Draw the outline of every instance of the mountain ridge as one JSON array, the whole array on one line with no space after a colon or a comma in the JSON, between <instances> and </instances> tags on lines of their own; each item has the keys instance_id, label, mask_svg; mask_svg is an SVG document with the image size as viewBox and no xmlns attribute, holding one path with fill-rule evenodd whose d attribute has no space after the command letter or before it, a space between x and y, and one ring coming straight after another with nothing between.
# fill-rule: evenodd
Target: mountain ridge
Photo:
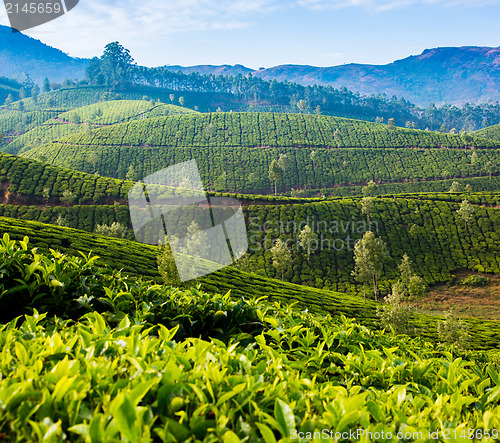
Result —
<instances>
[{"instance_id":1,"label":"mountain ridge","mask_svg":"<svg viewBox=\"0 0 500 443\"><path fill-rule=\"evenodd\" d=\"M363 95L376 95L397 96L420 106L426 106L432 102L437 105L448 104L461 106L467 103L483 103L500 101L500 47L462 46L464 47L441 47L426 49L420 54L414 55L383 65L375 65L355 63L334 66L320 67L308 65L284 64L268 68L252 69L239 64L231 65L197 65L184 67L179 65L165 65L164 68L174 72L220 75L252 75L261 79L293 82L306 86L314 84L333 87L339 89L343 87ZM19 33L13 34L10 27L0 25L0 76L21 79L24 72L28 73L35 82L40 83L47 77L52 81L61 81L66 78L83 80L89 60L71 57L58 49L49 46L40 41Z\"/></svg>"}]
</instances>

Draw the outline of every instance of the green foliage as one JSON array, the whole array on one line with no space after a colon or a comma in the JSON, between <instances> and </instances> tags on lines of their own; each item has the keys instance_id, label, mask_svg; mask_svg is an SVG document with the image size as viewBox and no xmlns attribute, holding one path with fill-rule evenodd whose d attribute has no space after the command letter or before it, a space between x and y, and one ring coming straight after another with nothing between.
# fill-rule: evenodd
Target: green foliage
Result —
<instances>
[{"instance_id":1,"label":"green foliage","mask_svg":"<svg viewBox=\"0 0 500 443\"><path fill-rule=\"evenodd\" d=\"M179 285L180 281L175 261L167 236L165 239L165 243L159 246L158 263L158 269L161 276L163 280L164 284L174 286Z\"/></svg>"},{"instance_id":2,"label":"green foliage","mask_svg":"<svg viewBox=\"0 0 500 443\"><path fill-rule=\"evenodd\" d=\"M461 284L468 286L477 287L486 286L489 282L489 278L482 276L473 274L468 276L468 277L461 280Z\"/></svg>"},{"instance_id":3,"label":"green foliage","mask_svg":"<svg viewBox=\"0 0 500 443\"><path fill-rule=\"evenodd\" d=\"M455 178L488 174L470 163L470 153L464 149L462 138L454 135L403 129L388 130L386 126L365 122L322 116L293 114L218 113L210 115L197 114L175 117L153 118L94 130L91 134L79 133L22 153L31 159L44 154L51 163L89 172L93 170L87 160L89 153L98 150L100 157L97 168L101 174L124 179L131 164L138 176L145 176L180 161L196 159L205 185L209 189L216 189L216 182L223 173L228 174L224 184L226 191L270 192L269 171L274 159L287 154L289 165L282 181L283 188L287 189L307 186L316 189L356 183L365 183L373 179L383 182L394 182L406 180L441 179L443 170L453 171ZM500 162L500 150L490 149L487 154L494 162ZM331 149L338 145L334 135L336 130L340 131L342 142L340 147L357 149ZM495 144L483 140L478 146L494 148ZM208 162L213 158L220 158L221 162ZM313 149L315 153L314 158L309 157ZM249 176L254 172L253 181Z\"/></svg>"},{"instance_id":4,"label":"green foliage","mask_svg":"<svg viewBox=\"0 0 500 443\"><path fill-rule=\"evenodd\" d=\"M125 238L128 233L127 227L117 222L113 222L111 225L101 224L97 224L95 232L98 234L118 238Z\"/></svg>"},{"instance_id":5,"label":"green foliage","mask_svg":"<svg viewBox=\"0 0 500 443\"><path fill-rule=\"evenodd\" d=\"M292 263L292 256L286 245L281 239L277 239L274 245L270 250L273 258L273 265L281 274L281 279L284 280L284 272L289 268Z\"/></svg>"},{"instance_id":6,"label":"green foliage","mask_svg":"<svg viewBox=\"0 0 500 443\"><path fill-rule=\"evenodd\" d=\"M450 344L459 348L463 348L467 347L470 337L468 332L469 328L468 325L454 315L453 311L446 311L444 320L438 323L438 327L437 331L440 340L446 343Z\"/></svg>"},{"instance_id":7,"label":"green foliage","mask_svg":"<svg viewBox=\"0 0 500 443\"><path fill-rule=\"evenodd\" d=\"M40 441L49 434L56 441L64 438L76 441L227 441L270 441L289 439L295 431L304 435L325 429L347 433L361 429L370 432L410 432L467 433L468 429L491 433L500 427L498 399L498 363L455 357L450 351L438 352L428 343L371 331L345 318L336 323L327 316L314 316L277 306L272 308L259 307L253 310L263 331L254 335L234 333L231 342L195 338L183 339L178 328L137 323L127 315L115 326L97 313L88 314L76 324L58 320L52 323L38 313L1 327L0 336L4 357L0 362L0 391L2 432L21 441ZM187 293L203 307L203 294ZM193 305L189 303L179 309L183 313ZM436 420L445 414L448 420Z\"/></svg>"},{"instance_id":8,"label":"green foliage","mask_svg":"<svg viewBox=\"0 0 500 443\"><path fill-rule=\"evenodd\" d=\"M392 293L387 296L384 300L385 304L381 307L377 308L377 314L380 319L381 327L390 327L395 334L408 334L410 330L411 308L408 303L403 294L394 288Z\"/></svg>"}]
</instances>

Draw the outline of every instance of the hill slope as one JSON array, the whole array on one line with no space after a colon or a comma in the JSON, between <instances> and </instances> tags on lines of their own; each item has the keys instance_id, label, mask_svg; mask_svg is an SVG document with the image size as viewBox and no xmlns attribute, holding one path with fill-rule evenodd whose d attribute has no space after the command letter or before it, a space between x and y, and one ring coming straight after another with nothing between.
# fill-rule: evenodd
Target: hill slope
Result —
<instances>
[{"instance_id":1,"label":"hill slope","mask_svg":"<svg viewBox=\"0 0 500 443\"><path fill-rule=\"evenodd\" d=\"M67 228L56 227L35 222L23 221L0 217L0 232L9 232L12 238L20 240L25 236L30 236L30 245L38 247L42 251L46 251L50 248L74 255L76 251L91 252L100 256L100 263L137 275L141 275L151 278L158 278L156 263L157 248L123 240L114 239ZM313 312L330 313L334 318L344 315L350 318L354 317L363 324L374 327L376 321L375 310L376 304L369 301L365 304L360 298L334 292L318 290L277 281L242 272L232 268L226 268L199 280L204 289L224 293L231 290L233 296L251 298L264 296L272 300L279 300L287 303L298 302L300 307L306 307ZM500 328L496 322L481 320L467 319L472 337L471 342L475 349L497 349L500 336ZM413 321L425 338L437 340L436 329L438 318L418 314Z\"/></svg>"},{"instance_id":2,"label":"hill slope","mask_svg":"<svg viewBox=\"0 0 500 443\"><path fill-rule=\"evenodd\" d=\"M39 41L25 35L19 32L13 33L11 27L0 25L0 75L10 78L20 78L24 71L29 74L33 81L41 84L44 78L48 78L52 81L61 81L67 78L72 79L83 79L85 76L85 70L88 64L88 60L73 58L59 50L51 47Z\"/></svg>"},{"instance_id":3,"label":"hill slope","mask_svg":"<svg viewBox=\"0 0 500 443\"><path fill-rule=\"evenodd\" d=\"M388 97L396 95L424 107L431 102L438 104L444 103L462 105L469 102L478 103L500 100L500 48L478 47L441 47L425 50L419 55L412 56L384 65L350 64L328 67L319 67L303 65L282 65L253 71L240 65L232 66L216 66L204 65L184 67L167 65L167 69L189 73L234 75L251 73L255 76L267 80L290 81L305 85L324 85L338 88L342 87L368 95L385 93Z\"/></svg>"},{"instance_id":4,"label":"hill slope","mask_svg":"<svg viewBox=\"0 0 500 443\"><path fill-rule=\"evenodd\" d=\"M188 109L176 106L141 100L121 100L101 102L61 113L40 125L38 125L26 133L18 137L2 150L6 152L16 154L30 149L38 145L44 144L75 133L89 131L95 128L126 122L160 116L188 114L195 112Z\"/></svg>"},{"instance_id":5,"label":"hill slope","mask_svg":"<svg viewBox=\"0 0 500 443\"><path fill-rule=\"evenodd\" d=\"M496 142L500 141L500 124L490 126L476 132L474 133L477 135L488 139L493 140Z\"/></svg>"},{"instance_id":6,"label":"hill slope","mask_svg":"<svg viewBox=\"0 0 500 443\"><path fill-rule=\"evenodd\" d=\"M269 178L269 168L272 161L284 153L288 156L285 174L278 184L280 189L301 188L325 188L352 183L365 183L370 180L389 182L422 179L440 179L444 177L468 177L487 174L479 164L471 165L471 154L462 138L457 135L397 128L393 129L385 125L333 117L291 114L245 113L216 113L157 118L117 125L71 136L24 152L23 156L34 159L42 155L51 163L87 172L94 172L93 165L88 161L91 153L98 152L97 169L101 174L123 179L131 164L140 178L183 160L196 159L207 189L218 191L243 192L271 192L272 184ZM500 150L488 149L478 153L483 164L490 160L500 165ZM476 136L469 143L478 147L493 148L500 144Z\"/></svg>"}]
</instances>

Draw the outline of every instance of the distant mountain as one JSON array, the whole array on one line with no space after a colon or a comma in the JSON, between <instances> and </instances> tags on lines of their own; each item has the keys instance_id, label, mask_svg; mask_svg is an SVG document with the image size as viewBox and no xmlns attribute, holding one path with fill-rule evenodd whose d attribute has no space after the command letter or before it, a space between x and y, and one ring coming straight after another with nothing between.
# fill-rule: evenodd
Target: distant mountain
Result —
<instances>
[{"instance_id":1,"label":"distant mountain","mask_svg":"<svg viewBox=\"0 0 500 443\"><path fill-rule=\"evenodd\" d=\"M442 48L428 49L418 56L413 56L384 65L349 64L330 67L319 67L299 65L284 65L253 71L240 65L232 66L211 66L205 65L183 68L178 66L169 68L187 73L193 72L235 75L239 73L246 74L251 71L254 76L267 80L291 81L304 85L328 85L338 88L343 87L365 95L385 93L389 97L395 95L422 106L427 106L431 101L438 105L446 103L460 105L467 103L481 103L500 100L500 48L476 47Z\"/></svg>"},{"instance_id":2,"label":"distant mountain","mask_svg":"<svg viewBox=\"0 0 500 443\"><path fill-rule=\"evenodd\" d=\"M230 75L237 76L238 74L245 75L249 73L254 71L251 69L239 64L233 65L223 65L219 66L209 65L199 65L187 67L183 67L178 65L166 65L165 68L173 72L177 72L179 71L185 74L190 74L194 72L201 73L199 74Z\"/></svg>"},{"instance_id":3,"label":"distant mountain","mask_svg":"<svg viewBox=\"0 0 500 443\"><path fill-rule=\"evenodd\" d=\"M23 72L28 73L34 82L41 83L45 77L52 81L61 81L67 78L72 79L84 79L88 60L73 58L59 50L51 47L37 40L27 36L19 32L13 33L10 27L0 25L0 76L21 79Z\"/></svg>"},{"instance_id":4,"label":"distant mountain","mask_svg":"<svg viewBox=\"0 0 500 443\"><path fill-rule=\"evenodd\" d=\"M201 65L186 67L175 65L168 65L164 68L174 72L222 75L252 75L266 80L291 81L304 85L328 85L338 88L344 87L352 91L365 95L385 93L389 98L395 95L421 106L426 106L431 102L440 105L446 103L460 105L467 103L481 103L500 101L500 48L476 47L446 47L425 50L422 54L405 58L385 65L349 64L330 67L318 67L302 65L282 65L265 69L253 70L242 65ZM19 33L12 33L11 28L0 25L0 76L21 79L23 72L27 72L33 80L39 83L46 77L53 81L61 81L66 78L83 80L88 60L73 58L59 50L48 46L39 41Z\"/></svg>"}]
</instances>

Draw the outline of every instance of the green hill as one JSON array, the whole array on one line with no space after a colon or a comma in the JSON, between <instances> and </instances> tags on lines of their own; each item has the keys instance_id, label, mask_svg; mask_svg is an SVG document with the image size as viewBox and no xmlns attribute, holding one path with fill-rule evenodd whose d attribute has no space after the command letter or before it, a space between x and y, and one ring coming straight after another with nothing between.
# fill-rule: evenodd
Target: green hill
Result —
<instances>
[{"instance_id":1,"label":"green hill","mask_svg":"<svg viewBox=\"0 0 500 443\"><path fill-rule=\"evenodd\" d=\"M500 150L494 149L495 143L481 138L471 139L475 145L491 148L478 151L478 160L473 165L471 151L467 150L461 137L448 134L402 129L390 129L384 125L331 117L291 114L261 114L218 113L156 118L116 125L70 136L23 153L28 158L45 157L49 163L93 173L94 167L88 160L91 153L98 153L96 168L103 175L124 179L130 164L140 177L185 160L196 159L206 188L215 191L271 193L274 185L269 178L269 168L272 161L283 154L287 155L287 168L277 187L282 191L307 188L320 189L349 184L364 184L370 180L393 183L397 182L472 177L489 174L484 166L489 161L500 165Z\"/></svg>"},{"instance_id":2,"label":"green hill","mask_svg":"<svg viewBox=\"0 0 500 443\"><path fill-rule=\"evenodd\" d=\"M486 138L487 139L492 140L495 142L499 142L500 140L500 124L490 126L483 129L475 132L474 135L475 135Z\"/></svg>"},{"instance_id":3,"label":"green hill","mask_svg":"<svg viewBox=\"0 0 500 443\"><path fill-rule=\"evenodd\" d=\"M6 147L4 151L15 154L24 152L36 146L42 145L77 132L91 131L92 129L124 122L160 116L194 113L195 112L178 106L140 100L121 100L117 101L101 102L61 113L47 121L38 125L26 133L18 137Z\"/></svg>"},{"instance_id":4,"label":"green hill","mask_svg":"<svg viewBox=\"0 0 500 443\"><path fill-rule=\"evenodd\" d=\"M85 253L92 252L100 257L99 263L117 269L121 269L127 273L155 279L159 278L156 261L158 251L156 247L140 244L126 240L115 239L68 228L52 226L40 223L0 217L0 232L8 232L12 239L20 240L25 236L29 236L31 245L37 247L41 252L53 249L75 256L79 250ZM356 319L363 324L373 327L378 325L375 313L377 304L369 300L364 304L362 298L341 293L305 287L239 271L233 268L227 268L197 280L205 290L224 293L230 290L233 296L251 298L266 297L269 301L296 302L300 307L323 314L328 313L337 318L342 315ZM498 340L500 336L500 328L496 322L472 319L467 319L471 329L473 346L476 350L498 348ZM436 327L438 318L419 314L414 316L413 322L419 334L432 340L437 340Z\"/></svg>"}]
</instances>

